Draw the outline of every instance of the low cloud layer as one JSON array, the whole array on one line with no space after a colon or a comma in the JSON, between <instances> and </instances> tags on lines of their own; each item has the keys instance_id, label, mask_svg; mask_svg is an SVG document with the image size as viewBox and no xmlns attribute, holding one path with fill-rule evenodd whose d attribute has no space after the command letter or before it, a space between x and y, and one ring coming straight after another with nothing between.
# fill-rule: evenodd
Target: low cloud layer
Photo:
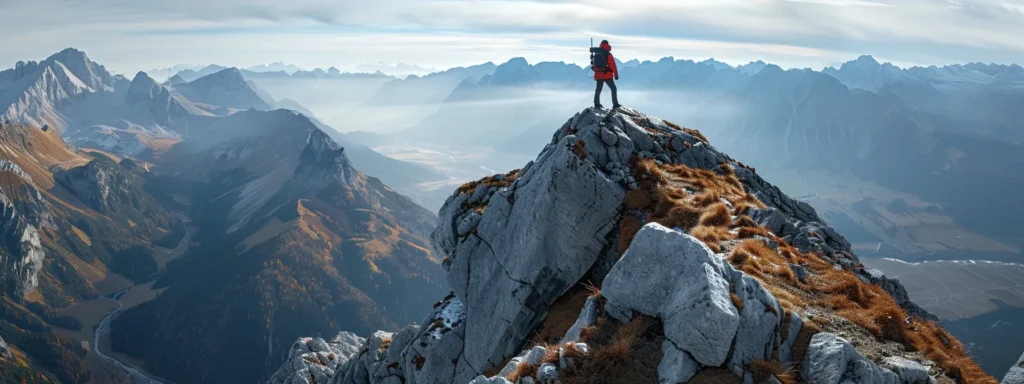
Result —
<instances>
[{"instance_id":1,"label":"low cloud layer","mask_svg":"<svg viewBox=\"0 0 1024 384\"><path fill-rule=\"evenodd\" d=\"M181 0L177 1L121 0L0 0L0 66L10 66L19 60L39 59L68 46L80 48L118 72L168 66L178 63L218 63L241 66L284 60L309 68L383 61L444 67L525 56L530 60L585 61L589 37L610 38L620 57L648 59L669 56L703 59L711 57L735 64L762 58L789 67L823 67L867 53L900 64L941 64L972 61L1019 62L1024 50L1024 0L693 0L685 1L645 0L561 0L539 1L509 0L380 0L371 2L344 0Z\"/></svg>"}]
</instances>

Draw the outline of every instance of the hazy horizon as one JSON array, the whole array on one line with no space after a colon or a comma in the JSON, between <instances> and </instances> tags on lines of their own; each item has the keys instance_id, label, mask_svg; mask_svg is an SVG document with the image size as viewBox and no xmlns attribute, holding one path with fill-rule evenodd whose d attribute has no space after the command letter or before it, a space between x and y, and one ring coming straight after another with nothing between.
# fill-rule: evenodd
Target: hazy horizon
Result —
<instances>
[{"instance_id":1,"label":"hazy horizon","mask_svg":"<svg viewBox=\"0 0 1024 384\"><path fill-rule=\"evenodd\" d=\"M391 0L369 4L357 2L281 2L276 0L162 3L115 0L76 2L53 0L18 2L7 0L0 18L0 40L7 49L0 53L0 67L11 67L18 61L40 59L69 46L83 50L115 72L128 74L187 63L213 63L240 68L281 61L305 68L338 67L380 62L410 64L439 69L523 57L533 62L545 61L586 62L589 40L611 39L619 58L653 60L667 56L690 58L699 61L712 58L734 65L761 59L788 68L817 68L838 64L866 53L901 66L976 62L1010 63L1023 61L1024 43L1015 37L1024 33L1024 1L983 0L968 4L959 1L773 0L700 1L672 4L649 0L630 3L629 8L609 1L428 1Z\"/></svg>"}]
</instances>

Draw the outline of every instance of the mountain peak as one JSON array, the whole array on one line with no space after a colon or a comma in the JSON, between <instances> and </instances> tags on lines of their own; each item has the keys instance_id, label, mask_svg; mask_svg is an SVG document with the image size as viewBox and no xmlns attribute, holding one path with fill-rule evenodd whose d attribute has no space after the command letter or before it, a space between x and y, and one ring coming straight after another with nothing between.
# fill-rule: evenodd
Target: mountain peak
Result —
<instances>
[{"instance_id":1,"label":"mountain peak","mask_svg":"<svg viewBox=\"0 0 1024 384\"><path fill-rule=\"evenodd\" d=\"M869 55L862 55L855 60L850 62L858 66L871 67L879 66L880 64L873 56Z\"/></svg>"},{"instance_id":2,"label":"mountain peak","mask_svg":"<svg viewBox=\"0 0 1024 384\"><path fill-rule=\"evenodd\" d=\"M47 60L54 60L69 63L76 61L81 61L88 60L88 57L84 51L79 50L75 48L67 48L54 54L47 58Z\"/></svg>"},{"instance_id":3,"label":"mountain peak","mask_svg":"<svg viewBox=\"0 0 1024 384\"><path fill-rule=\"evenodd\" d=\"M152 99L163 92L165 89L145 72L139 71L131 82L126 95L126 100L130 103L146 99Z\"/></svg>"},{"instance_id":4,"label":"mountain peak","mask_svg":"<svg viewBox=\"0 0 1024 384\"><path fill-rule=\"evenodd\" d=\"M926 367L908 372L926 359L942 371L984 375L952 337L910 300L900 282L865 271L848 243L807 204L790 198L750 168L718 150L699 132L626 108L614 111L588 108L564 122L537 158L523 168L461 185L444 203L432 241L453 292L436 303L422 325L411 325L396 334L379 332L363 340L352 340L343 349L361 351L333 370L317 369L319 382L343 376L347 382L379 384L384 377L415 383L503 383L544 382L553 377L569 382L737 382L770 364L776 373L794 369L809 383L835 381L835 377L873 377L886 382L914 382L909 374L931 377ZM271 384L291 382L288 376L312 373L314 363L293 355ZM602 356L616 348L615 335L640 335L612 368ZM884 359L867 352L888 347L893 342L904 344ZM829 325L844 323L843 335L866 335L850 342ZM598 381L593 370L572 367L603 367ZM939 336L929 340L909 335L925 333ZM713 379L705 367L721 368ZM494 377L481 376L480 372L502 372ZM833 283L852 289L830 289ZM881 323L891 331L876 331Z\"/></svg>"}]
</instances>

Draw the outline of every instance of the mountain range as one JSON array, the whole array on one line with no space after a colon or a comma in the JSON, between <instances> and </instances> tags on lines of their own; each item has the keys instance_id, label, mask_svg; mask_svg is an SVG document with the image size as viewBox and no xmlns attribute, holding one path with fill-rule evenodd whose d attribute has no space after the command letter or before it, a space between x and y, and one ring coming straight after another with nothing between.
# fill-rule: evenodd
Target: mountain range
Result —
<instances>
[{"instance_id":1,"label":"mountain range","mask_svg":"<svg viewBox=\"0 0 1024 384\"><path fill-rule=\"evenodd\" d=\"M0 104L5 112L0 129L4 248L0 258L0 278L3 282L0 372L3 382L80 383L122 381L126 372L118 367L133 366L132 374L178 382L234 381L243 370L245 383L267 378L280 363L284 352L278 347L315 328L326 334L341 326L364 330L411 321L421 313L409 304L444 293L439 262L426 247L437 216L356 167L363 166L407 187L440 175L424 167L387 158L366 147L333 141L346 137L306 114L276 107L278 102L235 68L228 68L197 79L160 84L141 71L132 80L110 74L80 51L67 49L39 63L23 63L0 74ZM227 362L209 358L218 354L236 353L240 348L251 356Z\"/></svg>"},{"instance_id":2,"label":"mountain range","mask_svg":"<svg viewBox=\"0 0 1024 384\"><path fill-rule=\"evenodd\" d=\"M903 69L865 57L825 71L787 70L760 61L737 67L713 60L626 61L621 63L620 96L629 107L616 111L591 109L589 70L569 63L530 63L522 58L403 78L327 70L266 72L214 66L180 72L161 84L142 71L131 79L110 73L79 50L68 50L0 72L0 229L5 239L0 250L0 379L5 382L266 382L280 383L475 382L686 382L830 381L837 373L864 382L994 382L929 312L913 303L902 283L864 266L854 252L866 242L914 243L911 258L983 252L1011 261L1024 245L1017 225L1022 178L1003 169L1022 166L1013 125L1019 66L975 65ZM926 242L920 228L984 238L966 249L950 236ZM774 177L807 193L814 206L795 200L765 180ZM788 180L822 173L838 175L840 192L819 193L831 178ZM703 133L668 122L655 114L705 129Z\"/></svg>"}]
</instances>

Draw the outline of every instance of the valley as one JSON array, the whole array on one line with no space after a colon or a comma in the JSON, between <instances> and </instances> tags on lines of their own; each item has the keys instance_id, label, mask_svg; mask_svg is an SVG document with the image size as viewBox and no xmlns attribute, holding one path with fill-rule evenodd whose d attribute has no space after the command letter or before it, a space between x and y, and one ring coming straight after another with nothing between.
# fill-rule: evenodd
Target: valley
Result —
<instances>
[{"instance_id":1,"label":"valley","mask_svg":"<svg viewBox=\"0 0 1024 384\"><path fill-rule=\"evenodd\" d=\"M141 384L173 384L165 379L157 379L140 367L140 363L133 358L110 351L110 321L123 311L154 299L167 288L154 289L154 281L137 284L119 274L111 273L102 281L94 283L100 296L96 299L79 302L58 312L78 319L83 324L82 330L77 332L58 328L57 332L83 343L90 351L85 360L94 376L93 383L99 384L131 382ZM190 240L196 229L190 225L187 217L177 214L187 232L174 249L170 249L154 246L154 259L161 271L165 269L167 263L184 255L188 248Z\"/></svg>"}]
</instances>

